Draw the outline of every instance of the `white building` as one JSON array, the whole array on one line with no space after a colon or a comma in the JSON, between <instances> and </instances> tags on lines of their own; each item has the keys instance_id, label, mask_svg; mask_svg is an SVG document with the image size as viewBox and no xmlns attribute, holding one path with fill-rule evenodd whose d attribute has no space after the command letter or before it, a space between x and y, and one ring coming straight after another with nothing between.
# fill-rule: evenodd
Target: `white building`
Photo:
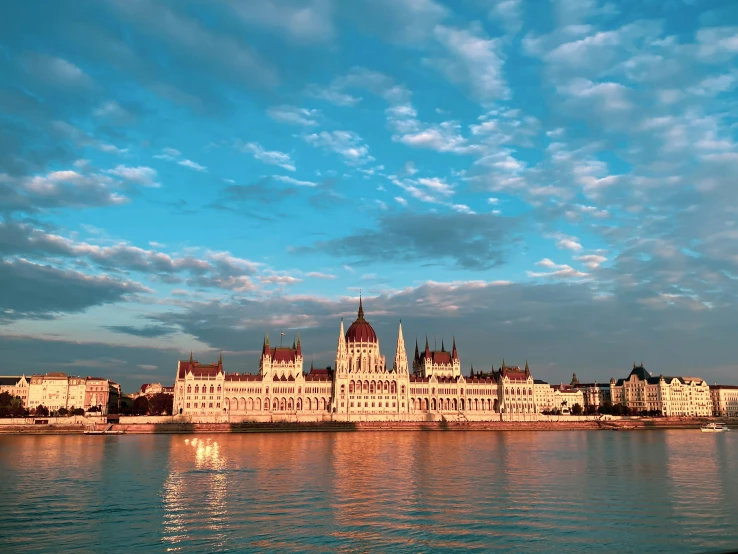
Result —
<instances>
[{"instance_id":1,"label":"white building","mask_svg":"<svg viewBox=\"0 0 738 554\"><path fill-rule=\"evenodd\" d=\"M658 412L665 416L712 416L712 401L709 387L703 379L695 377L667 377L662 375L655 377L645 370L642 363L638 367L634 362L632 371L627 378L616 381L611 379L611 396L613 404L622 404L638 413L651 411Z\"/></svg>"},{"instance_id":2,"label":"white building","mask_svg":"<svg viewBox=\"0 0 738 554\"><path fill-rule=\"evenodd\" d=\"M709 387L710 391L713 408L713 415L721 417L738 417L738 386L734 385L714 385Z\"/></svg>"},{"instance_id":3,"label":"white building","mask_svg":"<svg viewBox=\"0 0 738 554\"><path fill-rule=\"evenodd\" d=\"M7 392L12 396L21 398L22 403L21 405L26 409L28 406L30 379L23 376L0 376L0 393Z\"/></svg>"},{"instance_id":4,"label":"white building","mask_svg":"<svg viewBox=\"0 0 738 554\"><path fill-rule=\"evenodd\" d=\"M534 391L534 383L527 363L524 370L503 364L499 371L463 377L455 339L451 351L432 351L427 347L421 355L417 348L410 373L401 323L398 328L394 359L388 368L375 331L364 315L363 303L360 299L357 319L345 330L341 320L334 368L313 369L304 374L302 349L299 337L292 347L271 347L267 337L264 341L258 374L225 373L221 357L217 364L201 364L190 357L189 361L179 361L174 389L174 413L194 420L205 421L226 417L231 421L258 419L266 416L280 420L329 419L344 421L423 419L437 417L453 420L532 419L538 411Z\"/></svg>"}]
</instances>

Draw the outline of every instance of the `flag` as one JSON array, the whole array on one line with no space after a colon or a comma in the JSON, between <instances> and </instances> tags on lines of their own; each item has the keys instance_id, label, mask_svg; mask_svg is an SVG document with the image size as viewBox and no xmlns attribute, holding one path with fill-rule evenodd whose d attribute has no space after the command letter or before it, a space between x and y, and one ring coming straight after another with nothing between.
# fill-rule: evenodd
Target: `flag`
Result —
<instances>
[{"instance_id":1,"label":"flag","mask_svg":"<svg viewBox=\"0 0 738 554\"><path fill-rule=\"evenodd\" d=\"M283 332L280 332L281 337L282 336L286 336L287 335Z\"/></svg>"}]
</instances>

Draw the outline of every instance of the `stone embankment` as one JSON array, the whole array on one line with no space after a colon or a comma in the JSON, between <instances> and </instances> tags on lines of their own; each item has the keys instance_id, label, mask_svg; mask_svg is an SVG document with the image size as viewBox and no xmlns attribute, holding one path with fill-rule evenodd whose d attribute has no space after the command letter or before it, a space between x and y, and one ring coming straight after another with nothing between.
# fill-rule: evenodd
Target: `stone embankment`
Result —
<instances>
[{"instance_id":1,"label":"stone embankment","mask_svg":"<svg viewBox=\"0 0 738 554\"><path fill-rule=\"evenodd\" d=\"M710 419L706 418L629 418L598 420L573 417L556 421L508 421L480 422L419 421L407 422L254 422L232 423L195 423L173 422L168 418L152 418L152 422L145 422L146 418L138 417L135 423L121 423L110 425L106 423L96 422L64 424L60 422L45 424L0 424L0 434L81 434L91 431L106 431L111 434L166 434L211 433L360 431L543 431L598 430L630 431L656 429L697 429ZM734 428L738 426L738 420L721 419Z\"/></svg>"}]
</instances>

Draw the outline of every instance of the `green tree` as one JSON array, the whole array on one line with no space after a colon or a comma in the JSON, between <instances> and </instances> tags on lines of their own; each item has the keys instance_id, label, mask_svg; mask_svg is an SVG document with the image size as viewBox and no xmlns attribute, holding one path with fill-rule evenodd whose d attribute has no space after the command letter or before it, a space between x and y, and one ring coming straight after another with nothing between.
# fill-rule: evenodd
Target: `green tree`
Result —
<instances>
[{"instance_id":1,"label":"green tree","mask_svg":"<svg viewBox=\"0 0 738 554\"><path fill-rule=\"evenodd\" d=\"M0 394L0 407L6 407L10 408L13 404L14 397L9 393L7 392L3 392L1 393Z\"/></svg>"},{"instance_id":2,"label":"green tree","mask_svg":"<svg viewBox=\"0 0 738 554\"><path fill-rule=\"evenodd\" d=\"M171 415L173 408L173 395L162 393L154 394L149 401L149 409L148 411L149 415Z\"/></svg>"},{"instance_id":3,"label":"green tree","mask_svg":"<svg viewBox=\"0 0 738 554\"><path fill-rule=\"evenodd\" d=\"M43 405L40 405L36 407L35 411L35 415L38 416L47 417L49 416L49 412L48 408Z\"/></svg>"},{"instance_id":4,"label":"green tree","mask_svg":"<svg viewBox=\"0 0 738 554\"><path fill-rule=\"evenodd\" d=\"M577 416L582 415L583 411L583 409L581 405L577 403L575 403L573 407L571 409L571 414Z\"/></svg>"},{"instance_id":5,"label":"green tree","mask_svg":"<svg viewBox=\"0 0 738 554\"><path fill-rule=\"evenodd\" d=\"M149 402L146 396L142 396L135 399L133 405L132 413L135 415L145 415L149 413Z\"/></svg>"}]
</instances>

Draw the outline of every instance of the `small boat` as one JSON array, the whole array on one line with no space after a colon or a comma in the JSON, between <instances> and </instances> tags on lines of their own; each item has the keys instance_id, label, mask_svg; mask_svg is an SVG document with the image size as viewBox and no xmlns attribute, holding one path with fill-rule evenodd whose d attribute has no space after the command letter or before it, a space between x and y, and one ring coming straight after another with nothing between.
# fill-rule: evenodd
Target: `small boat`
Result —
<instances>
[{"instance_id":1,"label":"small boat","mask_svg":"<svg viewBox=\"0 0 738 554\"><path fill-rule=\"evenodd\" d=\"M729 431L729 429L725 423L709 423L701 427L701 432L710 432L714 433L726 431Z\"/></svg>"}]
</instances>

